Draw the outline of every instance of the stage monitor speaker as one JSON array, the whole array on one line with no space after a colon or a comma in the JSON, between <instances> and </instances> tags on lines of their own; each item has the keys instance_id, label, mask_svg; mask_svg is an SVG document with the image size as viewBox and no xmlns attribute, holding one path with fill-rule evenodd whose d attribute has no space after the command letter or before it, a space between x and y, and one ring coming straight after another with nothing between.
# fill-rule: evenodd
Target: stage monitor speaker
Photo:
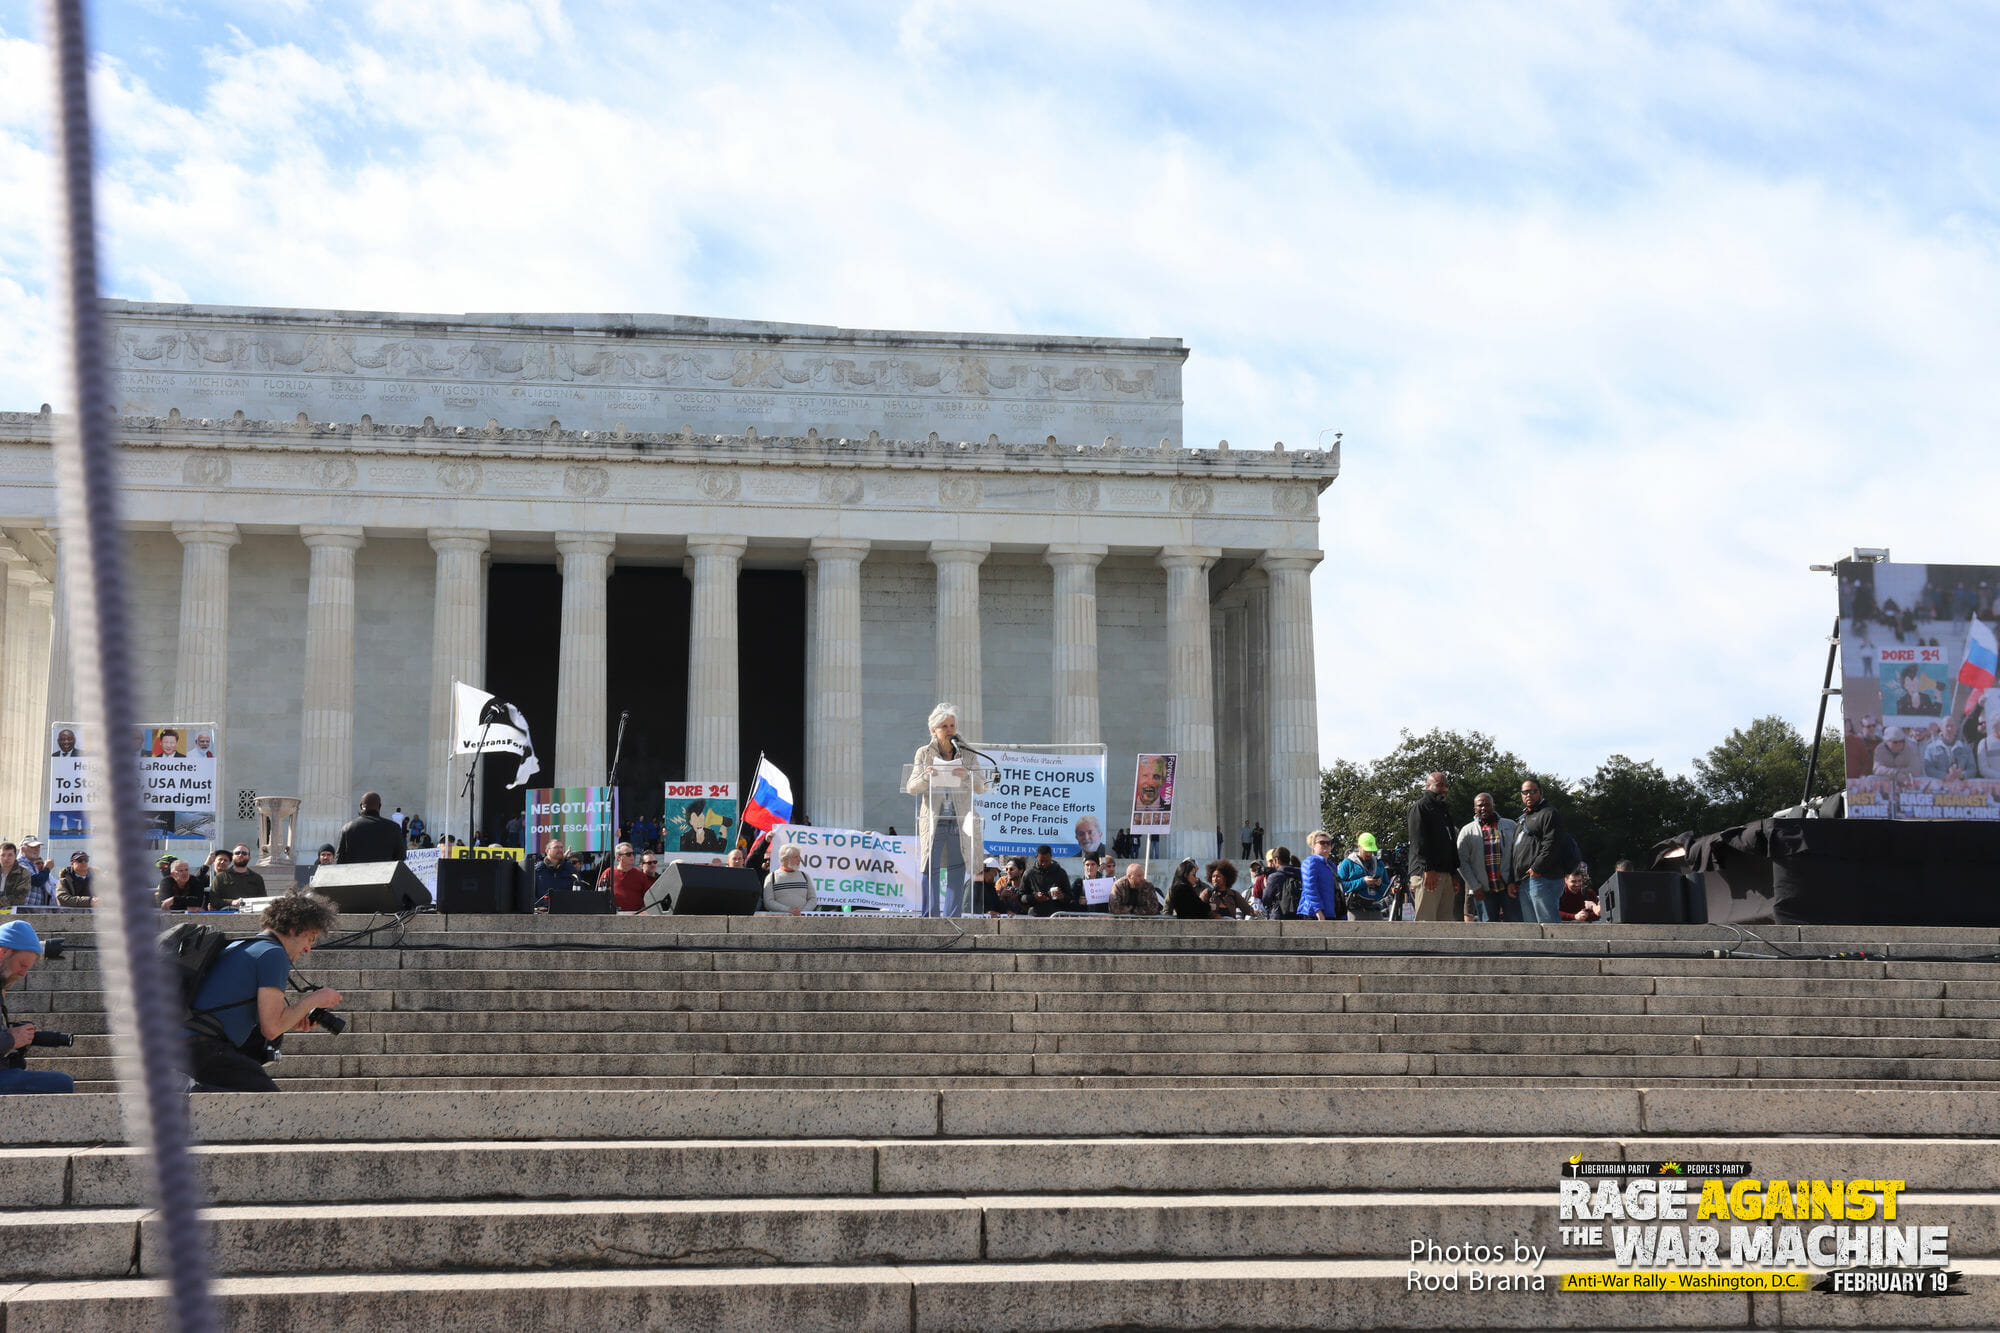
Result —
<instances>
[{"instance_id":1,"label":"stage monitor speaker","mask_svg":"<svg viewBox=\"0 0 2000 1333\"><path fill-rule=\"evenodd\" d=\"M614 914L616 910L612 891L608 885L600 889L584 886L552 890L548 895L548 909L551 914Z\"/></svg>"},{"instance_id":2,"label":"stage monitor speaker","mask_svg":"<svg viewBox=\"0 0 2000 1333\"><path fill-rule=\"evenodd\" d=\"M403 861L383 861L318 867L311 883L312 891L328 898L344 912L393 913L407 908L429 906L432 902L432 895Z\"/></svg>"},{"instance_id":3,"label":"stage monitor speaker","mask_svg":"<svg viewBox=\"0 0 2000 1333\"><path fill-rule=\"evenodd\" d=\"M510 858L449 858L438 862L436 904L440 913L511 914L517 910L516 896L519 865Z\"/></svg>"},{"instance_id":4,"label":"stage monitor speaker","mask_svg":"<svg viewBox=\"0 0 2000 1333\"><path fill-rule=\"evenodd\" d=\"M672 862L647 891L645 909L649 911L666 911L670 902L672 913L678 915L754 915L763 903L761 881L756 871L748 869Z\"/></svg>"},{"instance_id":5,"label":"stage monitor speaker","mask_svg":"<svg viewBox=\"0 0 2000 1333\"><path fill-rule=\"evenodd\" d=\"M1605 921L1617 923L1671 924L1705 924L1708 918L1705 881L1701 875L1653 871L1641 872L1623 871L1614 873L1598 891Z\"/></svg>"}]
</instances>

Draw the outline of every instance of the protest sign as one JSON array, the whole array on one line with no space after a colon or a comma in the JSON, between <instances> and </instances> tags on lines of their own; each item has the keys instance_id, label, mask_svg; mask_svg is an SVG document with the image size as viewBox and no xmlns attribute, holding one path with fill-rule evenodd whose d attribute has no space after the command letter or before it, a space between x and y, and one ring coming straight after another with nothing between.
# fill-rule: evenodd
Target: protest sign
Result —
<instances>
[{"instance_id":1,"label":"protest sign","mask_svg":"<svg viewBox=\"0 0 2000 1333\"><path fill-rule=\"evenodd\" d=\"M206 843L216 841L216 729L213 724L166 723L142 725L132 732L138 763L144 835L151 842L196 841ZM91 816L101 796L103 753L83 727L67 722L55 724L50 730L49 835L51 839L76 839L89 837Z\"/></svg>"},{"instance_id":2,"label":"protest sign","mask_svg":"<svg viewBox=\"0 0 2000 1333\"><path fill-rule=\"evenodd\" d=\"M1174 754L1139 754L1137 760L1133 803L1132 830L1139 835L1163 835L1172 833L1172 813L1175 769L1178 756Z\"/></svg>"},{"instance_id":3,"label":"protest sign","mask_svg":"<svg viewBox=\"0 0 2000 1333\"><path fill-rule=\"evenodd\" d=\"M570 851L600 852L614 850L618 837L617 792L611 787L532 788L527 795L527 846L539 849L550 836L559 838Z\"/></svg>"},{"instance_id":4,"label":"protest sign","mask_svg":"<svg viewBox=\"0 0 2000 1333\"><path fill-rule=\"evenodd\" d=\"M772 864L777 865L781 849L788 844L799 846L803 871L813 879L820 908L865 907L890 912L914 913L921 910L921 888L917 868L917 837L892 836L865 830L830 829L812 826L780 825L772 830Z\"/></svg>"},{"instance_id":5,"label":"protest sign","mask_svg":"<svg viewBox=\"0 0 2000 1333\"><path fill-rule=\"evenodd\" d=\"M687 781L666 783L662 843L670 860L690 859L703 856L726 856L729 850L729 835L740 814L738 784L733 781Z\"/></svg>"},{"instance_id":6,"label":"protest sign","mask_svg":"<svg viewBox=\"0 0 2000 1333\"><path fill-rule=\"evenodd\" d=\"M405 863L435 899L437 888L437 869L442 849L432 848L411 848L405 854Z\"/></svg>"},{"instance_id":7,"label":"protest sign","mask_svg":"<svg viewBox=\"0 0 2000 1333\"><path fill-rule=\"evenodd\" d=\"M987 850L996 854L1033 854L1040 845L1048 844L1056 857L1096 854L1104 845L1105 762L1103 753L1061 753L1053 749L995 748L985 751L997 767L993 785L975 798Z\"/></svg>"},{"instance_id":8,"label":"protest sign","mask_svg":"<svg viewBox=\"0 0 2000 1333\"><path fill-rule=\"evenodd\" d=\"M1108 904L1117 881L1115 877L1084 879L1085 902L1089 905L1101 905Z\"/></svg>"}]
</instances>

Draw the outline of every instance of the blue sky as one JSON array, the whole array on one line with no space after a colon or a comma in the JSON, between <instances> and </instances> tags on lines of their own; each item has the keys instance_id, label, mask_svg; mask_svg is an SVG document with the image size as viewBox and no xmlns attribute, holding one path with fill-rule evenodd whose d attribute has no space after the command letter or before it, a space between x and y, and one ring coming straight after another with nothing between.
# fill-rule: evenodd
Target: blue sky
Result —
<instances>
[{"instance_id":1,"label":"blue sky","mask_svg":"<svg viewBox=\"0 0 2000 1333\"><path fill-rule=\"evenodd\" d=\"M1614 750L1680 770L1730 728L1769 711L1809 724L1834 589L1804 568L1855 545L1891 545L1899 559L2000 562L1985 499L2000 482L1993 365L2000 350L2000 18L1977 6L1214 4L589 5L481 0L217 3L96 4L107 286L134 299L418 310L636 310L868 326L1182 337L1193 349L1185 380L1188 441L1260 448L1344 432L1344 474L1321 502L1326 561L1315 577L1324 757L1378 755L1403 727L1480 727L1536 763L1575 776ZM54 397L44 273L48 180L36 4L0 3L0 404L29 407Z\"/></svg>"}]
</instances>

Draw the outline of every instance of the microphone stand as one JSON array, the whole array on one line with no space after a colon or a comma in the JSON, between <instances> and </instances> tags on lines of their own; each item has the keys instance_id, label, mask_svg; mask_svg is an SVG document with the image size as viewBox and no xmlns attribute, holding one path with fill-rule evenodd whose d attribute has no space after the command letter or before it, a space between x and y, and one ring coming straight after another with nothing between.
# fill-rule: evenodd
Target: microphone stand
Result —
<instances>
[{"instance_id":1,"label":"microphone stand","mask_svg":"<svg viewBox=\"0 0 2000 1333\"><path fill-rule=\"evenodd\" d=\"M467 846L472 844L476 820L474 808L474 788L480 759L484 756L486 740L492 724L490 717L482 726L478 747L472 754L462 794L468 805Z\"/></svg>"}]
</instances>

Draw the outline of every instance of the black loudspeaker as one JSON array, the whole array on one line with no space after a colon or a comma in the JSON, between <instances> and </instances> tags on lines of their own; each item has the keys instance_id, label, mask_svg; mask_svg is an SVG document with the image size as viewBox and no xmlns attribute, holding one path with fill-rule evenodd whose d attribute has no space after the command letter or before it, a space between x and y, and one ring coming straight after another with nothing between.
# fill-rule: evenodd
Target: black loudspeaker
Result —
<instances>
[{"instance_id":1,"label":"black loudspeaker","mask_svg":"<svg viewBox=\"0 0 2000 1333\"><path fill-rule=\"evenodd\" d=\"M611 888L607 885L602 888L582 887L554 889L548 895L548 911L553 914L613 914L616 910Z\"/></svg>"},{"instance_id":2,"label":"black loudspeaker","mask_svg":"<svg viewBox=\"0 0 2000 1333\"><path fill-rule=\"evenodd\" d=\"M666 910L670 900L672 913L678 915L754 915L763 903L761 881L755 870L676 862L671 864L647 891L645 911Z\"/></svg>"},{"instance_id":3,"label":"black loudspeaker","mask_svg":"<svg viewBox=\"0 0 2000 1333\"><path fill-rule=\"evenodd\" d=\"M503 914L515 912L519 866L512 858L440 859L438 863L436 905L442 913Z\"/></svg>"},{"instance_id":4,"label":"black loudspeaker","mask_svg":"<svg viewBox=\"0 0 2000 1333\"><path fill-rule=\"evenodd\" d=\"M1624 872L1615 872L1598 891L1605 920L1616 923L1673 924L1705 924L1708 919L1705 881L1702 875L1670 872Z\"/></svg>"},{"instance_id":5,"label":"black loudspeaker","mask_svg":"<svg viewBox=\"0 0 2000 1333\"><path fill-rule=\"evenodd\" d=\"M384 861L318 867L311 884L312 891L328 898L344 912L390 913L432 904L431 894L403 861Z\"/></svg>"}]
</instances>

